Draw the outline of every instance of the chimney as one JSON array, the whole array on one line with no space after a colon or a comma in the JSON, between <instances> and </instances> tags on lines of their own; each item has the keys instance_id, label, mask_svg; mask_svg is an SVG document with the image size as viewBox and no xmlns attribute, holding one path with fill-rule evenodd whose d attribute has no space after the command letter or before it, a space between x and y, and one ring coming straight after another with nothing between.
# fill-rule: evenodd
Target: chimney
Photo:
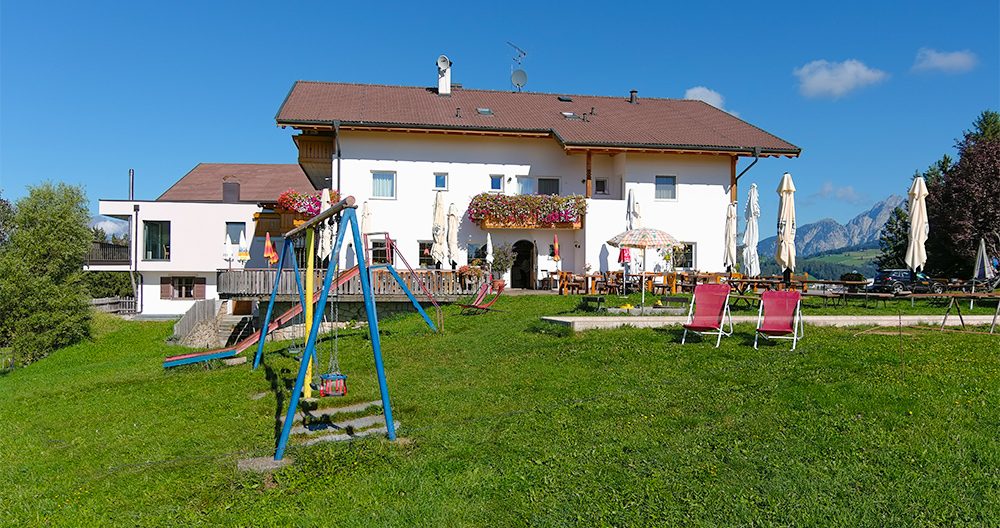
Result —
<instances>
[{"instance_id":1,"label":"chimney","mask_svg":"<svg viewBox=\"0 0 1000 528\"><path fill-rule=\"evenodd\" d=\"M630 101L629 99L630 104L637 104L637 90L631 90L630 93Z\"/></svg>"},{"instance_id":2,"label":"chimney","mask_svg":"<svg viewBox=\"0 0 1000 528\"><path fill-rule=\"evenodd\" d=\"M450 97L451 93L451 62L446 55L442 55L437 59L438 77L438 96Z\"/></svg>"},{"instance_id":3,"label":"chimney","mask_svg":"<svg viewBox=\"0 0 1000 528\"><path fill-rule=\"evenodd\" d=\"M223 203L238 203L240 199L240 183L237 181L223 181Z\"/></svg>"}]
</instances>

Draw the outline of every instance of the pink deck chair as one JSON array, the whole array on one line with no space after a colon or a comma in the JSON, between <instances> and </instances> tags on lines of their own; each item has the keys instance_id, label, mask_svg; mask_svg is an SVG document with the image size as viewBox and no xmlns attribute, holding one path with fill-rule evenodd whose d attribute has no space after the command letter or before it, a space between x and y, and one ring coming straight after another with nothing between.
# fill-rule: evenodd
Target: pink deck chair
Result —
<instances>
[{"instance_id":1,"label":"pink deck chair","mask_svg":"<svg viewBox=\"0 0 1000 528\"><path fill-rule=\"evenodd\" d=\"M755 338L754 347L757 348L758 338L760 334L773 339L793 339L792 351L796 348L797 341L803 337L803 326L801 310L801 293L797 291L766 291L762 293Z\"/></svg>"},{"instance_id":2,"label":"pink deck chair","mask_svg":"<svg viewBox=\"0 0 1000 528\"><path fill-rule=\"evenodd\" d=\"M694 294L688 316L688 322L684 326L685 330L682 339L684 345L688 330L700 334L718 335L716 347L720 345L722 335L730 336L733 332L733 325L728 303L730 288L729 284L700 284L695 287ZM729 332L724 330L724 318L728 318Z\"/></svg>"},{"instance_id":3,"label":"pink deck chair","mask_svg":"<svg viewBox=\"0 0 1000 528\"><path fill-rule=\"evenodd\" d=\"M459 304L458 306L462 307L462 314L480 314L489 311L493 311L504 312L500 310L490 307L497 301L505 286L502 283L495 292L495 296L488 302L483 302L492 285L489 281L483 285L480 291L481 295L477 295L477 299L469 304Z\"/></svg>"}]
</instances>

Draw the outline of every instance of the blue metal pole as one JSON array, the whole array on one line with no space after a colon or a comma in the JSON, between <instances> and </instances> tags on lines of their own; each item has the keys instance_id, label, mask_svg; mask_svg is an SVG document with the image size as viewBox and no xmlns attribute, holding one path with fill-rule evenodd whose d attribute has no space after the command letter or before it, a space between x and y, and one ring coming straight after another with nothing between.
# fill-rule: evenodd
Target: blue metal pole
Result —
<instances>
[{"instance_id":1,"label":"blue metal pole","mask_svg":"<svg viewBox=\"0 0 1000 528\"><path fill-rule=\"evenodd\" d=\"M253 365L252 370L257 370L261 359L268 327L270 323L277 292L279 287L285 256L289 249L288 239L283 242L283 249L279 258L276 280L274 285L272 291L261 333L258 346Z\"/></svg>"},{"instance_id":2,"label":"blue metal pole","mask_svg":"<svg viewBox=\"0 0 1000 528\"><path fill-rule=\"evenodd\" d=\"M424 309L422 308L396 270L391 266L386 266L397 282L406 294L412 303L432 330L437 331L437 328L429 318Z\"/></svg>"},{"instance_id":3,"label":"blue metal pole","mask_svg":"<svg viewBox=\"0 0 1000 528\"><path fill-rule=\"evenodd\" d=\"M349 218L354 240L356 255L359 265L359 274L368 321L370 338L372 344L375 361L389 440L395 440L396 436L382 358L377 314L375 307L371 286L368 267L365 261L364 250L362 246L362 241L355 214L353 209L348 209L345 220Z\"/></svg>"}]
</instances>

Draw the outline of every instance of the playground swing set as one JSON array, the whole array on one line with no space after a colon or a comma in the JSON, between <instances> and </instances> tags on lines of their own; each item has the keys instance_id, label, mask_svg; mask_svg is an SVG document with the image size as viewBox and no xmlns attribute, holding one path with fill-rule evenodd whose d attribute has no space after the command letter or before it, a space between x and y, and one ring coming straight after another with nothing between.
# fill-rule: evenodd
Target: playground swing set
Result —
<instances>
[{"instance_id":1,"label":"playground swing set","mask_svg":"<svg viewBox=\"0 0 1000 528\"><path fill-rule=\"evenodd\" d=\"M339 370L339 285L346 282L345 275L358 275L366 312L369 333L379 385L388 438L395 441L396 435L382 359L377 313L373 296L370 271L377 268L387 269L431 329L437 331L436 327L391 264L368 265L367 247L360 233L354 197L346 198L298 227L284 234L284 244L279 258L277 276L268 306L253 365L255 370L260 364L267 332L272 329L271 319L286 259L291 261L305 320L305 341L298 372L274 458L277 462L283 459L295 414L301 397L310 397L313 385L312 365L317 355L317 342L321 325L324 318L330 291L334 292L331 321L330 358L327 371L319 376L318 390L322 396L343 396L347 394L347 376ZM328 220L335 216L337 220L336 238L325 276L313 309L313 303L305 303L305 292L315 291L311 283L315 232ZM340 276L335 286L332 281L338 274L340 250L348 229L350 229L358 265ZM305 289L301 283L291 240L304 232L309 253Z\"/></svg>"}]
</instances>

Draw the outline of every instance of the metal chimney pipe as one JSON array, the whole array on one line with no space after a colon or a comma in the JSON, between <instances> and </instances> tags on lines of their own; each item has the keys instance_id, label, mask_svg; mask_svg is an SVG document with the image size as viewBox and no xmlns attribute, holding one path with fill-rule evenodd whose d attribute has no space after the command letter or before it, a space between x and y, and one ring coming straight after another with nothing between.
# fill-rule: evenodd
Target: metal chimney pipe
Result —
<instances>
[{"instance_id":1,"label":"metal chimney pipe","mask_svg":"<svg viewBox=\"0 0 1000 528\"><path fill-rule=\"evenodd\" d=\"M631 90L630 93L630 101L629 99L630 104L637 104L637 90Z\"/></svg>"},{"instance_id":2,"label":"metal chimney pipe","mask_svg":"<svg viewBox=\"0 0 1000 528\"><path fill-rule=\"evenodd\" d=\"M134 169L129 169L129 193L128 198L130 201L134 200Z\"/></svg>"}]
</instances>

